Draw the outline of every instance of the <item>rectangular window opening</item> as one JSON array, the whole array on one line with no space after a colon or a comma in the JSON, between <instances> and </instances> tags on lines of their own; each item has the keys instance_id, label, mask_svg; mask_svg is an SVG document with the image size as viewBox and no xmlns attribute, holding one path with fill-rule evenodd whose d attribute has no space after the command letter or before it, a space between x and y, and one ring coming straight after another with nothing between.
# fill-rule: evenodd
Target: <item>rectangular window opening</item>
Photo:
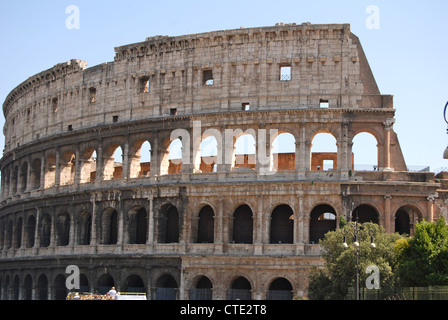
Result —
<instances>
[{"instance_id":1,"label":"rectangular window opening","mask_svg":"<svg viewBox=\"0 0 448 320\"><path fill-rule=\"evenodd\" d=\"M334 162L334 160L323 160L323 169L324 171L333 170Z\"/></svg>"},{"instance_id":2,"label":"rectangular window opening","mask_svg":"<svg viewBox=\"0 0 448 320\"><path fill-rule=\"evenodd\" d=\"M170 108L170 115L177 115L177 108Z\"/></svg>"},{"instance_id":3,"label":"rectangular window opening","mask_svg":"<svg viewBox=\"0 0 448 320\"><path fill-rule=\"evenodd\" d=\"M149 77L143 77L141 78L140 79L140 92L143 93L148 93L149 91L150 86L150 82Z\"/></svg>"},{"instance_id":4,"label":"rectangular window opening","mask_svg":"<svg viewBox=\"0 0 448 320\"><path fill-rule=\"evenodd\" d=\"M113 116L113 120L114 124L116 122L118 122L118 115L114 115L116 116Z\"/></svg>"},{"instance_id":5,"label":"rectangular window opening","mask_svg":"<svg viewBox=\"0 0 448 320\"><path fill-rule=\"evenodd\" d=\"M90 95L89 99L90 103L92 103L96 102L96 88L92 87L89 90L89 97Z\"/></svg>"},{"instance_id":6,"label":"rectangular window opening","mask_svg":"<svg viewBox=\"0 0 448 320\"><path fill-rule=\"evenodd\" d=\"M68 131L73 131L73 129L72 125L68 125Z\"/></svg>"},{"instance_id":7,"label":"rectangular window opening","mask_svg":"<svg viewBox=\"0 0 448 320\"><path fill-rule=\"evenodd\" d=\"M52 104L53 112L57 112L58 110L58 98L53 98L52 100Z\"/></svg>"},{"instance_id":8,"label":"rectangular window opening","mask_svg":"<svg viewBox=\"0 0 448 320\"><path fill-rule=\"evenodd\" d=\"M242 103L242 109L243 111L247 111L250 110L250 104L248 103Z\"/></svg>"},{"instance_id":9,"label":"rectangular window opening","mask_svg":"<svg viewBox=\"0 0 448 320\"><path fill-rule=\"evenodd\" d=\"M319 107L322 108L329 108L329 102L328 100L320 99L320 102Z\"/></svg>"},{"instance_id":10,"label":"rectangular window opening","mask_svg":"<svg viewBox=\"0 0 448 320\"><path fill-rule=\"evenodd\" d=\"M214 83L213 77L213 73L211 69L205 69L207 70L203 70L203 82L202 80L203 85L210 86L212 86Z\"/></svg>"},{"instance_id":11,"label":"rectangular window opening","mask_svg":"<svg viewBox=\"0 0 448 320\"><path fill-rule=\"evenodd\" d=\"M290 81L291 79L291 66L287 65L283 66L280 66L280 81Z\"/></svg>"}]
</instances>

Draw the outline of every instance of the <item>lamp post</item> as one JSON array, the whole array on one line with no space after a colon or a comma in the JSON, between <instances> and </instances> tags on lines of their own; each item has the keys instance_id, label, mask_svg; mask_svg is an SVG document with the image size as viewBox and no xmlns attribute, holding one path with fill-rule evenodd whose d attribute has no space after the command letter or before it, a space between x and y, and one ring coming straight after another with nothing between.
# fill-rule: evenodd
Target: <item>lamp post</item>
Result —
<instances>
[{"instance_id":1,"label":"lamp post","mask_svg":"<svg viewBox=\"0 0 448 320\"><path fill-rule=\"evenodd\" d=\"M371 240L370 247L375 248L376 246L374 242L374 238L375 232L374 223L368 222L361 224L358 223L358 218L356 218L355 223L351 222L350 224L353 228L353 230L347 227L342 228L342 233L344 237L344 241L342 245L344 248L348 248L348 245L346 241L346 235L351 234L354 240L353 244L356 250L355 252L356 260L356 300L361 300L359 295L360 291L359 280L360 275L359 264L359 259L361 254L360 249L360 232L367 229L367 231L370 236Z\"/></svg>"},{"instance_id":2,"label":"lamp post","mask_svg":"<svg viewBox=\"0 0 448 320\"><path fill-rule=\"evenodd\" d=\"M447 102L444 108L444 119L448 126L448 122L446 114L448 103L448 102ZM443 154L443 158L446 159L448 159L448 147L447 147L444 152ZM447 129L447 135L448 133L448 127Z\"/></svg>"}]
</instances>

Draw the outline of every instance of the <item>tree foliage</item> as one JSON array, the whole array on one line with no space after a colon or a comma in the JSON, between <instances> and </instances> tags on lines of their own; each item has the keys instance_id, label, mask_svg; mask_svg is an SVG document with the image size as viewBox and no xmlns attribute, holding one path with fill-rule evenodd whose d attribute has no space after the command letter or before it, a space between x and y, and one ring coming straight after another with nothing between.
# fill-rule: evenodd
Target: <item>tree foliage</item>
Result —
<instances>
[{"instance_id":1,"label":"tree foliage","mask_svg":"<svg viewBox=\"0 0 448 320\"><path fill-rule=\"evenodd\" d=\"M399 277L401 286L423 286L448 285L448 228L442 216L437 221L433 222L422 221L416 225L414 236L411 238L403 240L395 245L395 251L398 258L398 268L397 273Z\"/></svg>"},{"instance_id":2,"label":"tree foliage","mask_svg":"<svg viewBox=\"0 0 448 320\"><path fill-rule=\"evenodd\" d=\"M349 232L346 237L347 249L342 246L344 239L343 230L349 230L353 233L354 223L349 223L339 230L328 232L320 242L324 249L323 256L326 262L324 270L317 270L310 276L310 284L308 290L311 299L345 299L350 287L354 288L356 284L356 249L353 244L354 240L353 236ZM364 286L367 278L370 274L366 274L366 268L370 265L376 265L380 272L380 285L382 288L393 287L395 284L394 269L396 265L396 257L394 249L395 242L403 237L399 235L386 233L383 227L376 225L358 224L362 230L359 233L360 253L359 263L360 277L360 285ZM371 239L367 231L368 227L372 226L375 234L374 236L375 248L370 247Z\"/></svg>"}]
</instances>

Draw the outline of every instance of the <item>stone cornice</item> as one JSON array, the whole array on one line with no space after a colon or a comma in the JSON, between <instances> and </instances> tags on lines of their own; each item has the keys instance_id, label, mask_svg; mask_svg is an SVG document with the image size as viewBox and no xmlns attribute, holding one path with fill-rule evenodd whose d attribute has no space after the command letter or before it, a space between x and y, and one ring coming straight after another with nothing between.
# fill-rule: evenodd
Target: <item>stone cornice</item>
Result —
<instances>
[{"instance_id":1,"label":"stone cornice","mask_svg":"<svg viewBox=\"0 0 448 320\"><path fill-rule=\"evenodd\" d=\"M64 76L77 72L84 70L87 66L87 62L77 59L73 59L64 63L60 63L51 68L41 72L35 75L30 77L26 80L13 89L8 95L3 104L3 111L6 119L8 114L10 106L14 101L25 93L32 89L34 86L38 86L44 83L51 82L56 80Z\"/></svg>"}]
</instances>

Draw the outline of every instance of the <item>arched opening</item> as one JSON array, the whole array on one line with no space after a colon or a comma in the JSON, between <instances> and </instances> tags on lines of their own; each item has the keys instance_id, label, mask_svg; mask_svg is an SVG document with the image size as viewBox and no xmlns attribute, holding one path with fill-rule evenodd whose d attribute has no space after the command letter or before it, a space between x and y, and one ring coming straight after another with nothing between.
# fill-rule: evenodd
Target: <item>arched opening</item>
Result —
<instances>
[{"instance_id":1,"label":"arched opening","mask_svg":"<svg viewBox=\"0 0 448 320\"><path fill-rule=\"evenodd\" d=\"M111 288L115 286L115 283L113 277L108 273L107 273L100 276L97 283L98 283L98 293L103 295L107 293Z\"/></svg>"},{"instance_id":2,"label":"arched opening","mask_svg":"<svg viewBox=\"0 0 448 320\"><path fill-rule=\"evenodd\" d=\"M11 288L10 277L8 276L6 276L4 287L5 291L5 296L4 294L5 300L10 300L11 298Z\"/></svg>"},{"instance_id":3,"label":"arched opening","mask_svg":"<svg viewBox=\"0 0 448 320\"><path fill-rule=\"evenodd\" d=\"M355 208L352 213L352 221L354 221L358 220L359 223L371 222L377 224L379 223L378 213L376 209L369 205L364 204Z\"/></svg>"},{"instance_id":4,"label":"arched opening","mask_svg":"<svg viewBox=\"0 0 448 320\"><path fill-rule=\"evenodd\" d=\"M395 219L395 232L397 232L400 234L405 234L409 235L410 233L410 220L409 216L407 212L401 209L400 209L396 212Z\"/></svg>"},{"instance_id":5,"label":"arched opening","mask_svg":"<svg viewBox=\"0 0 448 320\"><path fill-rule=\"evenodd\" d=\"M135 292L142 293L146 292L146 289L143 281L141 277L137 275L131 275L127 277L124 288L123 292Z\"/></svg>"},{"instance_id":6,"label":"arched opening","mask_svg":"<svg viewBox=\"0 0 448 320\"><path fill-rule=\"evenodd\" d=\"M337 159L337 142L335 138L332 134L325 132L319 132L314 136L312 140L311 155L311 171L321 171L334 170L338 168Z\"/></svg>"},{"instance_id":7,"label":"arched opening","mask_svg":"<svg viewBox=\"0 0 448 320\"><path fill-rule=\"evenodd\" d=\"M14 277L11 289L11 299L14 300L19 300L20 286L20 280L18 275L14 275L16 276Z\"/></svg>"},{"instance_id":8,"label":"arched opening","mask_svg":"<svg viewBox=\"0 0 448 320\"><path fill-rule=\"evenodd\" d=\"M228 289L227 295L227 299L230 300L251 300L251 285L249 281L244 277L237 277L232 283L230 289Z\"/></svg>"},{"instance_id":9,"label":"arched opening","mask_svg":"<svg viewBox=\"0 0 448 320\"><path fill-rule=\"evenodd\" d=\"M199 168L200 172L206 173L211 172L217 172L217 166L218 162L217 158L218 154L218 142L214 136L209 136L201 141L200 150L201 160Z\"/></svg>"},{"instance_id":10,"label":"arched opening","mask_svg":"<svg viewBox=\"0 0 448 320\"><path fill-rule=\"evenodd\" d=\"M189 295L190 300L212 300L212 284L208 277L204 276L201 276L197 281L195 286L192 288L190 288Z\"/></svg>"},{"instance_id":11,"label":"arched opening","mask_svg":"<svg viewBox=\"0 0 448 320\"><path fill-rule=\"evenodd\" d=\"M69 185L74 183L75 171L75 155L72 151L68 151L63 154L61 158L60 171L60 185Z\"/></svg>"},{"instance_id":12,"label":"arched opening","mask_svg":"<svg viewBox=\"0 0 448 320\"><path fill-rule=\"evenodd\" d=\"M154 292L154 300L176 300L177 290L178 286L176 281L171 275L167 274L166 274L162 276L156 281L156 286Z\"/></svg>"},{"instance_id":13,"label":"arched opening","mask_svg":"<svg viewBox=\"0 0 448 320\"><path fill-rule=\"evenodd\" d=\"M33 281L31 275L27 274L25 277L23 285L23 299L26 300L32 300Z\"/></svg>"},{"instance_id":14,"label":"arched opening","mask_svg":"<svg viewBox=\"0 0 448 320\"><path fill-rule=\"evenodd\" d=\"M294 225L294 215L292 210L289 205L278 205L273 211L271 217L270 242L271 243L285 243L289 244L293 243Z\"/></svg>"},{"instance_id":15,"label":"arched opening","mask_svg":"<svg viewBox=\"0 0 448 320\"><path fill-rule=\"evenodd\" d=\"M34 215L31 215L28 219L26 224L25 243L26 248L30 248L34 247L35 241L36 221L36 219Z\"/></svg>"},{"instance_id":16,"label":"arched opening","mask_svg":"<svg viewBox=\"0 0 448 320\"><path fill-rule=\"evenodd\" d=\"M57 275L54 282L54 288L53 286L54 293L53 291L54 300L65 300L68 293L68 291L65 284L66 280L66 277L62 274L58 274L60 275Z\"/></svg>"},{"instance_id":17,"label":"arched opening","mask_svg":"<svg viewBox=\"0 0 448 320\"><path fill-rule=\"evenodd\" d=\"M147 239L147 224L148 226L147 217L147 212L145 208L140 206L137 206L130 210L129 215L129 228L128 232L129 238L129 244L145 244Z\"/></svg>"},{"instance_id":18,"label":"arched opening","mask_svg":"<svg viewBox=\"0 0 448 320\"><path fill-rule=\"evenodd\" d=\"M35 190L35 189L39 189L41 185L41 169L42 163L41 159L37 158L32 161L31 165L30 178L30 189Z\"/></svg>"},{"instance_id":19,"label":"arched opening","mask_svg":"<svg viewBox=\"0 0 448 320\"><path fill-rule=\"evenodd\" d=\"M291 284L287 279L283 278L278 278L271 282L267 294L267 300L292 300L293 296L293 288Z\"/></svg>"},{"instance_id":20,"label":"arched opening","mask_svg":"<svg viewBox=\"0 0 448 320\"><path fill-rule=\"evenodd\" d=\"M15 166L13 170L12 176L11 193L13 195L15 195L17 193L17 189L19 177L19 167L17 166Z\"/></svg>"},{"instance_id":21,"label":"arched opening","mask_svg":"<svg viewBox=\"0 0 448 320\"><path fill-rule=\"evenodd\" d=\"M148 177L150 174L151 153L151 146L149 142L150 141L145 141L142 145L140 149L140 171L138 176L141 177Z\"/></svg>"},{"instance_id":22,"label":"arched opening","mask_svg":"<svg viewBox=\"0 0 448 320\"><path fill-rule=\"evenodd\" d=\"M85 274L81 273L80 276L80 287L79 291L82 292L89 292L90 290L89 282L87 276Z\"/></svg>"},{"instance_id":23,"label":"arched opening","mask_svg":"<svg viewBox=\"0 0 448 320\"><path fill-rule=\"evenodd\" d=\"M22 230L23 220L20 216L17 221L16 230L14 234L15 235L14 244L14 248L20 248L22 245Z\"/></svg>"},{"instance_id":24,"label":"arched opening","mask_svg":"<svg viewBox=\"0 0 448 320\"><path fill-rule=\"evenodd\" d=\"M249 244L253 243L253 215L252 211L248 205L241 205L236 209L234 213L233 226L233 243L245 243Z\"/></svg>"},{"instance_id":25,"label":"arched opening","mask_svg":"<svg viewBox=\"0 0 448 320\"><path fill-rule=\"evenodd\" d=\"M182 164L182 149L183 147L182 142L179 138L174 140L169 144L168 150L169 151L168 158L169 162L168 167L168 174L172 174L179 173L181 172Z\"/></svg>"},{"instance_id":26,"label":"arched opening","mask_svg":"<svg viewBox=\"0 0 448 320\"><path fill-rule=\"evenodd\" d=\"M48 300L48 280L45 274L41 274L38 279L36 287L36 296L37 300Z\"/></svg>"},{"instance_id":27,"label":"arched opening","mask_svg":"<svg viewBox=\"0 0 448 320\"><path fill-rule=\"evenodd\" d=\"M69 244L70 226L70 217L68 213L64 213L57 216L56 225L56 235L57 237L56 242L58 246L66 246Z\"/></svg>"},{"instance_id":28,"label":"arched opening","mask_svg":"<svg viewBox=\"0 0 448 320\"><path fill-rule=\"evenodd\" d=\"M198 222L197 243L214 243L214 212L211 207L207 205L202 208L199 213L198 218Z\"/></svg>"},{"instance_id":29,"label":"arched opening","mask_svg":"<svg viewBox=\"0 0 448 320\"><path fill-rule=\"evenodd\" d=\"M27 189L28 177L28 163L26 162L25 161L22 165L20 173L20 180L21 192L23 192Z\"/></svg>"},{"instance_id":30,"label":"arched opening","mask_svg":"<svg viewBox=\"0 0 448 320\"><path fill-rule=\"evenodd\" d=\"M422 220L422 215L420 210L414 206L410 205L406 205L401 207L397 211L395 215L395 232L398 232L400 234L406 234L410 236L414 235L414 225Z\"/></svg>"},{"instance_id":31,"label":"arched opening","mask_svg":"<svg viewBox=\"0 0 448 320\"><path fill-rule=\"evenodd\" d=\"M78 233L78 245L90 245L92 226L92 217L89 211L83 211L80 215Z\"/></svg>"},{"instance_id":32,"label":"arched opening","mask_svg":"<svg viewBox=\"0 0 448 320\"><path fill-rule=\"evenodd\" d=\"M272 146L273 147L274 169L278 171L293 170L295 169L295 154L296 142L294 137L291 133L283 132L278 135L273 141Z\"/></svg>"},{"instance_id":33,"label":"arched opening","mask_svg":"<svg viewBox=\"0 0 448 320\"><path fill-rule=\"evenodd\" d=\"M353 156L353 164L354 170L361 171L378 171L378 144L377 140L374 135L367 132L359 132L353 139L353 144L352 148Z\"/></svg>"},{"instance_id":34,"label":"arched opening","mask_svg":"<svg viewBox=\"0 0 448 320\"><path fill-rule=\"evenodd\" d=\"M243 135L239 136L236 140L234 144L234 151L235 155L234 166L236 168L247 168L255 170L256 162L256 144L255 139L253 135L248 133L244 133Z\"/></svg>"},{"instance_id":35,"label":"arched opening","mask_svg":"<svg viewBox=\"0 0 448 320\"><path fill-rule=\"evenodd\" d=\"M82 157L80 175L80 183L85 183L94 182L96 177L97 155L96 151L93 147L88 147L85 151Z\"/></svg>"},{"instance_id":36,"label":"arched opening","mask_svg":"<svg viewBox=\"0 0 448 320\"><path fill-rule=\"evenodd\" d=\"M47 188L54 186L55 182L56 161L56 158L54 154L51 154L47 156L45 164L44 186L44 187Z\"/></svg>"},{"instance_id":37,"label":"arched opening","mask_svg":"<svg viewBox=\"0 0 448 320\"><path fill-rule=\"evenodd\" d=\"M148 140L139 140L135 143L131 149L130 162L130 178L145 177L149 177L151 168L150 169L151 163L151 146Z\"/></svg>"},{"instance_id":38,"label":"arched opening","mask_svg":"<svg viewBox=\"0 0 448 320\"><path fill-rule=\"evenodd\" d=\"M41 225L40 230L41 234L40 235L40 247L47 247L50 245L51 241L51 218L49 214L44 214L41 221Z\"/></svg>"},{"instance_id":39,"label":"arched opening","mask_svg":"<svg viewBox=\"0 0 448 320\"><path fill-rule=\"evenodd\" d=\"M179 243L179 213L176 207L172 205L166 205L162 207L159 219L159 243Z\"/></svg>"},{"instance_id":40,"label":"arched opening","mask_svg":"<svg viewBox=\"0 0 448 320\"><path fill-rule=\"evenodd\" d=\"M333 207L329 205L323 204L315 207L312 211L310 215L310 232L309 239L310 243L318 243L320 239L323 239L325 235L328 231L332 231L336 229L336 213Z\"/></svg>"},{"instance_id":41,"label":"arched opening","mask_svg":"<svg viewBox=\"0 0 448 320\"><path fill-rule=\"evenodd\" d=\"M118 179L122 178L122 174L123 154L121 146L116 144L112 144L112 145L108 147L105 153L104 160L104 164L103 179L106 180Z\"/></svg>"},{"instance_id":42,"label":"arched opening","mask_svg":"<svg viewBox=\"0 0 448 320\"><path fill-rule=\"evenodd\" d=\"M8 249L12 248L13 244L13 236L14 224L12 220L9 220L7 228L6 241L6 249Z\"/></svg>"},{"instance_id":43,"label":"arched opening","mask_svg":"<svg viewBox=\"0 0 448 320\"><path fill-rule=\"evenodd\" d=\"M117 244L118 238L118 214L116 210L112 208L108 208L103 211L102 218L102 244L110 245Z\"/></svg>"}]
</instances>

